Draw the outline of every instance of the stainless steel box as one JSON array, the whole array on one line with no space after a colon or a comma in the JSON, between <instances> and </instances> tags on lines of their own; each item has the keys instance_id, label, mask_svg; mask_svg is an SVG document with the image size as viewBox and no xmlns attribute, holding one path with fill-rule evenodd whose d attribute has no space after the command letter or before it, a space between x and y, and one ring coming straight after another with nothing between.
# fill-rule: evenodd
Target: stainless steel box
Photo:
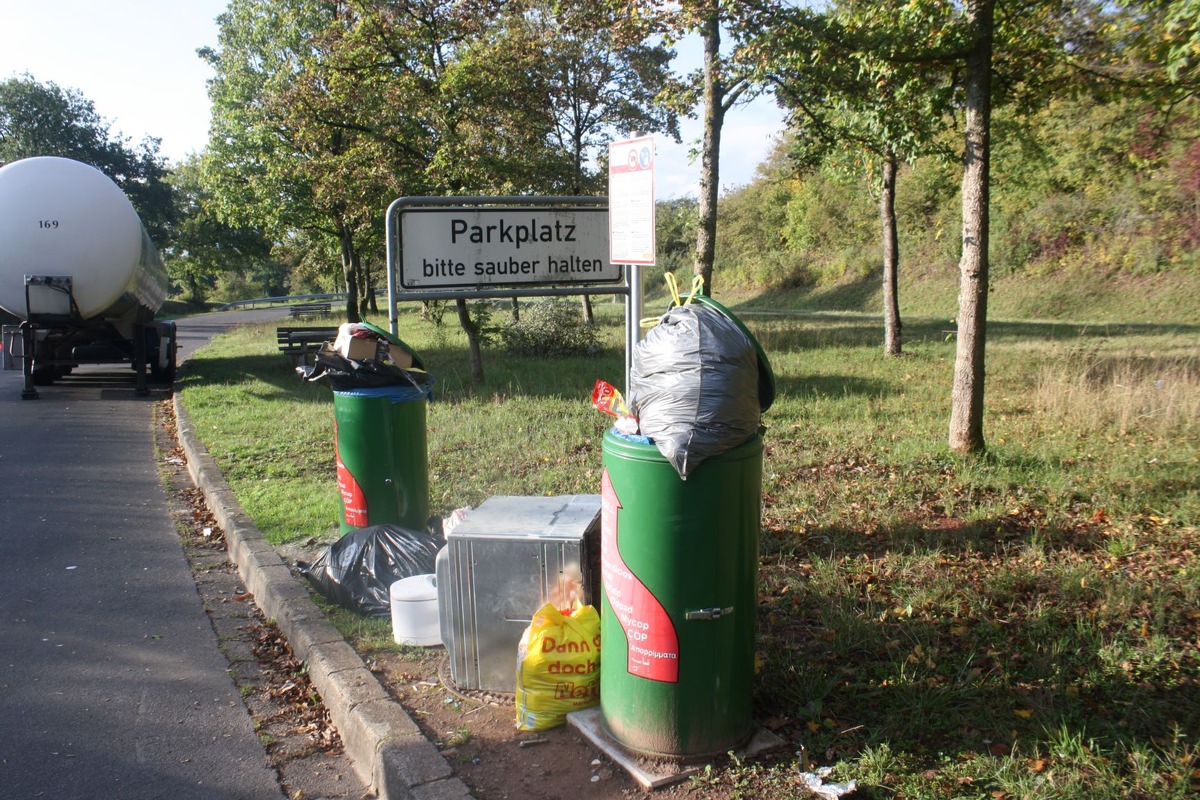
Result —
<instances>
[{"instance_id":1,"label":"stainless steel box","mask_svg":"<svg viewBox=\"0 0 1200 800\"><path fill-rule=\"evenodd\" d=\"M488 499L447 534L447 544L438 555L436 569L442 639L449 656L452 678L457 688L514 693L518 644L534 613L548 601L566 609L574 599L599 607L599 494L552 497L495 496Z\"/></svg>"}]
</instances>

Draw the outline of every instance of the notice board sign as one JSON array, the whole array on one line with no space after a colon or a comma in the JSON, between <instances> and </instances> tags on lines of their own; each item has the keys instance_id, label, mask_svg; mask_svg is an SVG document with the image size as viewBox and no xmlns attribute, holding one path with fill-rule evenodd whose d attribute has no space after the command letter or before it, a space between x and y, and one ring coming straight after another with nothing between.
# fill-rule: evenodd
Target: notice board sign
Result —
<instances>
[{"instance_id":1,"label":"notice board sign","mask_svg":"<svg viewBox=\"0 0 1200 800\"><path fill-rule=\"evenodd\" d=\"M406 290L483 289L493 287L559 286L618 283L623 279L622 267L609 262L608 211L605 207L504 206L458 207L405 205L394 210L398 220L389 220L389 227L398 232L400 251L399 284Z\"/></svg>"},{"instance_id":2,"label":"notice board sign","mask_svg":"<svg viewBox=\"0 0 1200 800\"><path fill-rule=\"evenodd\" d=\"M609 153L609 184L611 261L615 263L650 266L656 264L654 177L654 137L647 136L610 143Z\"/></svg>"}]
</instances>

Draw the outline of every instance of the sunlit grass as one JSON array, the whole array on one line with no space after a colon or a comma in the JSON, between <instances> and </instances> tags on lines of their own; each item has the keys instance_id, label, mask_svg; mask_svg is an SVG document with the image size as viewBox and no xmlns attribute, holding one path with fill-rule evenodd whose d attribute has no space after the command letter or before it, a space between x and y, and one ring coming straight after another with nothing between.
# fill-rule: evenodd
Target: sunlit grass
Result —
<instances>
[{"instance_id":1,"label":"sunlit grass","mask_svg":"<svg viewBox=\"0 0 1200 800\"><path fill-rule=\"evenodd\" d=\"M1195 790L1200 721L1200 533L1200 452L1196 329L1167 326L1093 326L1001 321L990 325L984 455L953 456L946 445L954 346L943 319L906 319L905 356L883 359L879 322L869 316L823 313L798 316L745 315L772 361L779 395L766 415L756 694L757 715L788 740L788 747L759 764L734 762L704 775L705 789L765 798L797 796L798 755L837 767L833 779L857 778L860 796L927 798L1009 797L1182 798ZM621 322L616 308L599 303L604 351L599 357L549 361L485 351L486 382L471 386L464 338L450 323L438 330L406 308L400 331L438 378L428 421L431 508L439 515L497 494L537 495L599 492L601 437L609 421L588 402L596 378L622 383ZM301 383L275 349L272 325L224 336L190 363L183 380L185 408L250 515L275 543L333 532L339 515L332 454L332 391ZM389 646L377 625L353 636L366 651Z\"/></svg>"}]
</instances>

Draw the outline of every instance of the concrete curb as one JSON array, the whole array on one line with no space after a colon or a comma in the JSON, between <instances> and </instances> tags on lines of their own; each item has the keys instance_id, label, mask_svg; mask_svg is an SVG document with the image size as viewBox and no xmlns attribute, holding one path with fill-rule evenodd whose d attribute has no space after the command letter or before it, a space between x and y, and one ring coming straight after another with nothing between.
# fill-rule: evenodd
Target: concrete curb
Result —
<instances>
[{"instance_id":1,"label":"concrete curb","mask_svg":"<svg viewBox=\"0 0 1200 800\"><path fill-rule=\"evenodd\" d=\"M466 785L454 775L443 756L424 736L400 704L392 700L373 673L312 601L305 585L296 577L247 516L209 454L199 440L176 392L173 396L179 442L184 451L189 473L225 533L228 555L262 612L277 624L299 660L307 664L311 680L329 711L357 773L384 800L474 800Z\"/></svg>"}]
</instances>

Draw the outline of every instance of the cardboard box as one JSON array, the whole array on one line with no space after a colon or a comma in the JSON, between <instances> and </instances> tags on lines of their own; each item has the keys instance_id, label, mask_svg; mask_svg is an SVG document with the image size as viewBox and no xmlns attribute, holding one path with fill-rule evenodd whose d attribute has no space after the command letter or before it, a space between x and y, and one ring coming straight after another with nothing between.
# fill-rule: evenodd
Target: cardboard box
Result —
<instances>
[{"instance_id":1,"label":"cardboard box","mask_svg":"<svg viewBox=\"0 0 1200 800\"><path fill-rule=\"evenodd\" d=\"M414 361L412 355L401 347L397 347L389 350L389 354L393 362L397 367L407 370L412 368Z\"/></svg>"},{"instance_id":2,"label":"cardboard box","mask_svg":"<svg viewBox=\"0 0 1200 800\"><path fill-rule=\"evenodd\" d=\"M339 327L338 335L334 343L334 349L341 355L346 358L359 361L368 359L385 360L388 354L388 343L372 333L366 336L354 335L355 331L361 331L360 327L352 323L346 323Z\"/></svg>"},{"instance_id":3,"label":"cardboard box","mask_svg":"<svg viewBox=\"0 0 1200 800\"><path fill-rule=\"evenodd\" d=\"M388 350L387 342L372 338L350 337L348 341L348 345L342 354L347 358L355 360L363 360L370 359L383 360L387 354Z\"/></svg>"}]
</instances>

